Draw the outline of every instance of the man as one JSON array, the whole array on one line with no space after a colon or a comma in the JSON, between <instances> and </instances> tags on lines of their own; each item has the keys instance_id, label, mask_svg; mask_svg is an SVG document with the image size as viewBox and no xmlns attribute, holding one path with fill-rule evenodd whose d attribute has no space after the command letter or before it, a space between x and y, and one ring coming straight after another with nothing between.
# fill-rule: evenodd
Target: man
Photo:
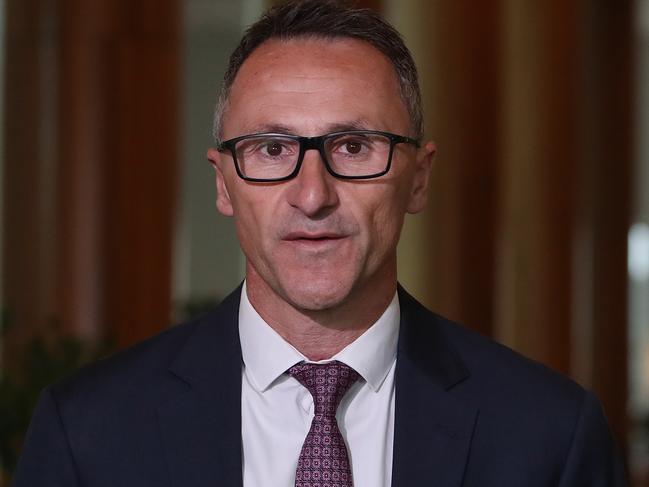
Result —
<instances>
[{"instance_id":1,"label":"man","mask_svg":"<svg viewBox=\"0 0 649 487\"><path fill-rule=\"evenodd\" d=\"M422 141L422 120L415 65L397 33L374 14L326 1L304 1L274 8L247 32L231 59L215 119L216 148L207 153L216 171L217 210L235 219L239 240L247 260L245 282L210 315L173 329L85 370L44 392L35 414L14 486L184 486L471 486L625 486L624 474L599 404L590 392L513 352L427 311L397 285L396 248L405 213L418 213L425 204L434 144Z\"/></svg>"}]
</instances>

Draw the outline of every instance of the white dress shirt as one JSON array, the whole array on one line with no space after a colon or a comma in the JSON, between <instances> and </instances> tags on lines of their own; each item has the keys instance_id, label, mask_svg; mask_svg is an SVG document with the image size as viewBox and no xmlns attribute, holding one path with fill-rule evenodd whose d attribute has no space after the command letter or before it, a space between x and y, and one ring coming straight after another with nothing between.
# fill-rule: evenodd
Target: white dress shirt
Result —
<instances>
[{"instance_id":1,"label":"white dress shirt","mask_svg":"<svg viewBox=\"0 0 649 487\"><path fill-rule=\"evenodd\" d=\"M310 361L269 326L254 309L248 299L244 282L240 301L239 330L244 364L242 378L242 427L244 487L293 487L299 454L313 417L313 399L309 391L294 378L284 373L297 362ZM355 487L389 487L391 482L394 417L394 375L399 326L399 302L396 294L380 318L362 335L330 359L317 362L323 363L335 360L345 363L360 374L361 379L351 387L341 402L336 415L339 427L348 447Z\"/></svg>"}]
</instances>

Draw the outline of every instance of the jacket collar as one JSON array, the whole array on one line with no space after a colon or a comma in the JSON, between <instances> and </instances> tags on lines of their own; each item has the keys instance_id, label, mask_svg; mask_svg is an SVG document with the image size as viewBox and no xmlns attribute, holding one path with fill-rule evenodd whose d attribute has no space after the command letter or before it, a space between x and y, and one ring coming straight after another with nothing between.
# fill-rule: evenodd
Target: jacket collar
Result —
<instances>
[{"instance_id":1,"label":"jacket collar","mask_svg":"<svg viewBox=\"0 0 649 487\"><path fill-rule=\"evenodd\" d=\"M466 466L472 435L477 419L477 409L465 404L454 395L454 389L469 377L469 373L460 356L445 333L441 318L429 312L403 289L399 286L399 297L401 304L401 323L396 370L395 417L392 487L405 487L430 482L441 487L461 484Z\"/></svg>"},{"instance_id":2,"label":"jacket collar","mask_svg":"<svg viewBox=\"0 0 649 487\"><path fill-rule=\"evenodd\" d=\"M159 408L158 414L169 473L170 485L176 487L197 487L212 485L242 486L241 425L241 372L242 362L237 323L240 292L240 286L213 312L201 319L169 369L171 373L185 385L182 392Z\"/></svg>"}]
</instances>

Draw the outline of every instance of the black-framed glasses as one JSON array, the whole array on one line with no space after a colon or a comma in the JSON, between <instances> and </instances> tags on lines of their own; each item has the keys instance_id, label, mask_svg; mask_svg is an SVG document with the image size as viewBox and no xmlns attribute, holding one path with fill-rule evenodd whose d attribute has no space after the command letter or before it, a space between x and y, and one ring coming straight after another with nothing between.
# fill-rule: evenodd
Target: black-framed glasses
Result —
<instances>
[{"instance_id":1,"label":"black-framed glasses","mask_svg":"<svg viewBox=\"0 0 649 487\"><path fill-rule=\"evenodd\" d=\"M368 179L380 177L388 172L390 168L395 145L401 143L409 144L419 147L419 142L411 138L381 131L361 130L351 130L331 133L314 137L306 137L276 133L261 133L242 136L223 141L216 148L222 152L229 150L232 156L238 176L245 180L253 182L278 182L293 178L298 174L307 150L318 150L328 171L332 176L343 179Z\"/></svg>"}]
</instances>

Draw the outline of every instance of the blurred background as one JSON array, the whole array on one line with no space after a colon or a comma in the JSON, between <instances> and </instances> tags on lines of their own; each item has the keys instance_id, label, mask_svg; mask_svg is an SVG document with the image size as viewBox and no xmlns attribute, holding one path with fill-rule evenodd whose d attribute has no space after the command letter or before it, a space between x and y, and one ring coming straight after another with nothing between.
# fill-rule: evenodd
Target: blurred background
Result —
<instances>
[{"instance_id":1,"label":"blurred background","mask_svg":"<svg viewBox=\"0 0 649 487\"><path fill-rule=\"evenodd\" d=\"M636 487L649 486L649 0L377 0L357 2L379 11L402 32L420 67L428 136L439 144L429 207L423 215L408 218L399 251L401 283L429 307L570 376L599 395L619 444L623 447ZM216 214L213 173L204 156L211 143L211 115L227 59L242 33L272 1L253 0L0 0L0 409L0 486L9 479L36 396L43 386L84 363L145 338L220 301L242 279L244 264L231 221Z\"/></svg>"}]
</instances>

